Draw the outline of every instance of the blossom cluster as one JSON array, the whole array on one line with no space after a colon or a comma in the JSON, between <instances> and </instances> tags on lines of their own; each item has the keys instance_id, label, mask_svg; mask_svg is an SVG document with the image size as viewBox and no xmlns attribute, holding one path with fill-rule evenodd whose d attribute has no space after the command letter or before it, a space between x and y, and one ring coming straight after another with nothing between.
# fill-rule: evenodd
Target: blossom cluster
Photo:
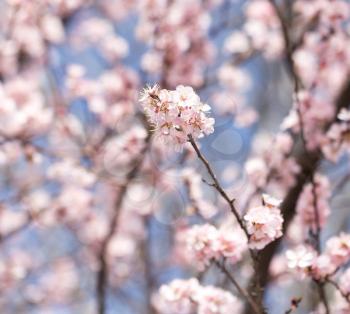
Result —
<instances>
[{"instance_id":1,"label":"blossom cluster","mask_svg":"<svg viewBox=\"0 0 350 314\"><path fill-rule=\"evenodd\" d=\"M175 149L181 149L184 144L188 141L190 135L194 140L214 132L214 119L208 116L210 106L201 102L199 97L191 87L181 85L177 86L175 90L160 89L157 85L145 89L140 100L147 115L150 121L154 126L156 136L162 139L167 144L174 145Z\"/></svg>"},{"instance_id":2,"label":"blossom cluster","mask_svg":"<svg viewBox=\"0 0 350 314\"><path fill-rule=\"evenodd\" d=\"M241 260L243 255L247 248L246 238L242 232L236 229L220 228L219 229L212 225L208 224L201 225L195 225L185 230L178 234L178 241L179 245L182 249L185 248L184 254L187 261L195 264L196 268L203 271L210 263L215 260L219 261L223 258L232 263L236 263Z\"/></svg>"},{"instance_id":3,"label":"blossom cluster","mask_svg":"<svg viewBox=\"0 0 350 314\"><path fill-rule=\"evenodd\" d=\"M189 314L195 313L202 314L228 314L233 312L236 313L240 313L242 309L242 304L238 298L237 298L229 292L213 286L204 286L200 285L197 279L192 278L187 280L176 279L166 285L161 286L158 293L154 296L153 300L156 308L161 314L178 314L176 313Z\"/></svg>"},{"instance_id":4,"label":"blossom cluster","mask_svg":"<svg viewBox=\"0 0 350 314\"><path fill-rule=\"evenodd\" d=\"M287 251L286 255L288 262L288 266L302 276L310 276L316 279L321 280L333 275L338 269L347 264L350 260L350 234L343 233L338 236L334 236L327 240L325 250L319 255L314 248L308 245L300 245L293 249Z\"/></svg>"},{"instance_id":5,"label":"blossom cluster","mask_svg":"<svg viewBox=\"0 0 350 314\"><path fill-rule=\"evenodd\" d=\"M247 230L250 236L249 241L249 247L253 249L262 249L267 245L276 239L282 236L282 230L283 218L280 209L276 206L278 206L280 202L270 197L265 196L264 205L251 208L244 217L246 224Z\"/></svg>"}]
</instances>

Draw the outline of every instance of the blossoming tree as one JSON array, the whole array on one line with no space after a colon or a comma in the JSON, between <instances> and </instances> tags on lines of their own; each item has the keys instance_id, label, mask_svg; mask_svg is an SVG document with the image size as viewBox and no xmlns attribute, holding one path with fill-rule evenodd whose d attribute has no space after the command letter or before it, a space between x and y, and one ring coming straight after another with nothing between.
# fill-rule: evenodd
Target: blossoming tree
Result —
<instances>
[{"instance_id":1,"label":"blossoming tree","mask_svg":"<svg viewBox=\"0 0 350 314\"><path fill-rule=\"evenodd\" d=\"M7 0L1 2L0 90L0 313L193 314L285 313L350 314L350 217L349 213L350 91L350 3L346 0L257 0L241 1L219 0Z\"/></svg>"}]
</instances>

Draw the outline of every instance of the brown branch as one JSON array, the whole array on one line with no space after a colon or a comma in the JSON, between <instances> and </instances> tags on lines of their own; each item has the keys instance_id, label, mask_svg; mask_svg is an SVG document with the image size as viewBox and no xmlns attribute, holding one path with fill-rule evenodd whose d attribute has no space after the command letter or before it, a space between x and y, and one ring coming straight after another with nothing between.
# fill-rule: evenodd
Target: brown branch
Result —
<instances>
[{"instance_id":1,"label":"brown branch","mask_svg":"<svg viewBox=\"0 0 350 314\"><path fill-rule=\"evenodd\" d=\"M347 302L348 303L350 304L350 293L347 293L343 291L337 282L329 278L326 278L325 282L330 284L334 286L336 289L343 297Z\"/></svg>"},{"instance_id":2,"label":"brown branch","mask_svg":"<svg viewBox=\"0 0 350 314\"><path fill-rule=\"evenodd\" d=\"M326 314L330 314L330 311L328 302L324 287L324 283L320 281L316 280L314 280L314 281L317 286L319 296L322 303L324 305L325 311Z\"/></svg>"},{"instance_id":3,"label":"brown branch","mask_svg":"<svg viewBox=\"0 0 350 314\"><path fill-rule=\"evenodd\" d=\"M245 225L244 225L243 221L234 204L235 199L231 199L224 190L218 181L218 180L208 161L206 159L202 154L199 149L199 148L192 137L193 136L189 136L189 141L194 149L199 159L201 160L210 176L213 181L213 183L208 184L216 189L222 197L228 204L231 210L231 211L235 217L241 228L244 232L248 240L249 240L250 236Z\"/></svg>"},{"instance_id":4,"label":"brown branch","mask_svg":"<svg viewBox=\"0 0 350 314\"><path fill-rule=\"evenodd\" d=\"M261 309L248 292L243 288L240 285L233 276L226 268L223 262L222 265L220 262L216 261L215 264L226 276L229 280L235 287L240 294L245 298L253 310L254 312L258 314L261 313Z\"/></svg>"}]
</instances>

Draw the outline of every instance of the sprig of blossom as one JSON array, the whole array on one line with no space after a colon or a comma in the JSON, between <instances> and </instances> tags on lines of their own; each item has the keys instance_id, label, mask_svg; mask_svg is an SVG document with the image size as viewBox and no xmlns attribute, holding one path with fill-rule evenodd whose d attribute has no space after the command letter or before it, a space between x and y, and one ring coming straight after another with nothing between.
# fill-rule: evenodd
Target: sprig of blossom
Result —
<instances>
[{"instance_id":1,"label":"sprig of blossom","mask_svg":"<svg viewBox=\"0 0 350 314\"><path fill-rule=\"evenodd\" d=\"M199 97L191 87L181 85L176 87L176 90L161 89L155 84L154 86L145 88L141 96L140 100L147 115L150 122L155 126L155 135L163 140L167 144L174 145L176 150L181 150L182 146L187 142L189 136L196 139L212 133L215 120L207 115L211 107L201 102Z\"/></svg>"},{"instance_id":2,"label":"sprig of blossom","mask_svg":"<svg viewBox=\"0 0 350 314\"><path fill-rule=\"evenodd\" d=\"M262 206L258 206L250 209L244 217L245 223L246 221L247 230L250 236L249 243L249 247L252 249L262 249L271 242L278 238L282 236L282 229L283 219L280 210L276 205L279 204L279 201L265 195L263 196L264 203Z\"/></svg>"},{"instance_id":3,"label":"sprig of blossom","mask_svg":"<svg viewBox=\"0 0 350 314\"><path fill-rule=\"evenodd\" d=\"M310 246L302 245L286 252L289 268L293 269L303 277L308 276L318 280L323 280L328 277L333 275L338 269L350 261L350 235L343 233L338 236L334 236L327 240L325 249L322 254L318 254L315 249Z\"/></svg>"},{"instance_id":4,"label":"sprig of blossom","mask_svg":"<svg viewBox=\"0 0 350 314\"><path fill-rule=\"evenodd\" d=\"M342 233L338 236L334 236L327 240L326 245L325 254L327 254L330 258L331 262L336 266L334 267L338 267L342 266L350 261L350 234L344 233Z\"/></svg>"}]
</instances>

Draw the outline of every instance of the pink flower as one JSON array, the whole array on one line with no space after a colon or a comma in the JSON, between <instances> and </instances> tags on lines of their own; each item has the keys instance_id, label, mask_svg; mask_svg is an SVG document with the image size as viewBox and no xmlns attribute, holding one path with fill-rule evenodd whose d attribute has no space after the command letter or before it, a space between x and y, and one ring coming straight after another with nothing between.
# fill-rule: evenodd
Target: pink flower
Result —
<instances>
[{"instance_id":1,"label":"pink flower","mask_svg":"<svg viewBox=\"0 0 350 314\"><path fill-rule=\"evenodd\" d=\"M334 264L329 256L324 254L320 254L315 260L312 266L312 277L318 279L322 279L332 274L333 274L336 269L336 265Z\"/></svg>"},{"instance_id":2,"label":"pink flower","mask_svg":"<svg viewBox=\"0 0 350 314\"><path fill-rule=\"evenodd\" d=\"M196 225L189 229L184 236L186 240L186 249L192 258L199 270L204 270L205 267L209 265L210 261L217 256L216 247L216 243L218 236L218 230L214 226L207 224L203 225Z\"/></svg>"},{"instance_id":3,"label":"pink flower","mask_svg":"<svg viewBox=\"0 0 350 314\"><path fill-rule=\"evenodd\" d=\"M292 269L295 269L296 271L304 276L305 274L309 273L310 269L314 262L317 256L317 253L310 247L302 245L301 245L292 250L287 250L286 255L288 262L288 267Z\"/></svg>"},{"instance_id":4,"label":"pink flower","mask_svg":"<svg viewBox=\"0 0 350 314\"><path fill-rule=\"evenodd\" d=\"M250 235L249 244L250 248L255 249L262 249L268 244L278 238L282 236L282 229L283 219L279 208L271 206L259 206L250 209L244 217L246 224L248 232Z\"/></svg>"},{"instance_id":5,"label":"pink flower","mask_svg":"<svg viewBox=\"0 0 350 314\"><path fill-rule=\"evenodd\" d=\"M225 257L228 261L232 263L236 263L242 259L242 254L246 251L247 247L247 243L246 238L242 231L238 229L233 230L232 227L230 229L226 229L220 228L218 236L216 243L216 250L220 256Z\"/></svg>"},{"instance_id":6,"label":"pink flower","mask_svg":"<svg viewBox=\"0 0 350 314\"><path fill-rule=\"evenodd\" d=\"M239 313L242 309L242 305L240 301L234 296L230 292L222 290L222 289L211 286L208 286L201 289L197 294L195 299L198 303L198 307L197 314L228 314L232 313L233 308L235 313Z\"/></svg>"},{"instance_id":7,"label":"pink flower","mask_svg":"<svg viewBox=\"0 0 350 314\"><path fill-rule=\"evenodd\" d=\"M236 263L241 260L244 253L247 247L246 242L246 238L242 232L231 226L230 229L226 228L222 228L218 229L212 225L206 224L202 225L195 225L185 231L181 231L178 238L180 247L185 246L185 258L189 263L193 264L200 270L204 270L206 266L208 266L212 260L220 260L225 257L230 263Z\"/></svg>"},{"instance_id":8,"label":"pink flower","mask_svg":"<svg viewBox=\"0 0 350 314\"><path fill-rule=\"evenodd\" d=\"M153 302L156 308L160 313L169 314L181 313L186 314L190 314L194 312L196 308L196 304L191 300L197 291L201 288L199 284L198 280L193 278L194 279L185 280L177 279L173 281L167 285L162 285L159 290L158 294L153 297Z\"/></svg>"},{"instance_id":9,"label":"pink flower","mask_svg":"<svg viewBox=\"0 0 350 314\"><path fill-rule=\"evenodd\" d=\"M338 267L343 265L349 261L350 259L350 234L347 234L343 233L338 236L335 236L331 238L327 241L326 246L325 254L327 254L330 258L332 263L333 263Z\"/></svg>"},{"instance_id":10,"label":"pink flower","mask_svg":"<svg viewBox=\"0 0 350 314\"><path fill-rule=\"evenodd\" d=\"M320 280L334 273L336 269L336 265L332 261L330 257L326 254L318 255L316 251L312 248L308 246L300 245L293 250L289 250L285 253L288 260L288 267L297 271L302 277L302 279L306 275L310 276L315 279Z\"/></svg>"},{"instance_id":11,"label":"pink flower","mask_svg":"<svg viewBox=\"0 0 350 314\"><path fill-rule=\"evenodd\" d=\"M161 89L157 86L149 87L144 90L140 99L151 123L155 125L155 133L157 137L162 139L167 144L174 145L176 150L181 150L183 145L187 142L189 135L196 139L213 132L214 119L209 117L206 113L210 110L210 106L201 102L198 96L191 87L187 87L180 85L175 90L171 91L165 89Z\"/></svg>"},{"instance_id":12,"label":"pink flower","mask_svg":"<svg viewBox=\"0 0 350 314\"><path fill-rule=\"evenodd\" d=\"M185 280L177 279L166 285L161 286L158 293L153 298L154 305L160 314L190 314L194 313L203 314L227 314L232 313L233 308L235 313L239 313L242 308L242 303L234 296L229 292L213 286L201 286L197 279L192 278L192 279Z\"/></svg>"}]
</instances>

